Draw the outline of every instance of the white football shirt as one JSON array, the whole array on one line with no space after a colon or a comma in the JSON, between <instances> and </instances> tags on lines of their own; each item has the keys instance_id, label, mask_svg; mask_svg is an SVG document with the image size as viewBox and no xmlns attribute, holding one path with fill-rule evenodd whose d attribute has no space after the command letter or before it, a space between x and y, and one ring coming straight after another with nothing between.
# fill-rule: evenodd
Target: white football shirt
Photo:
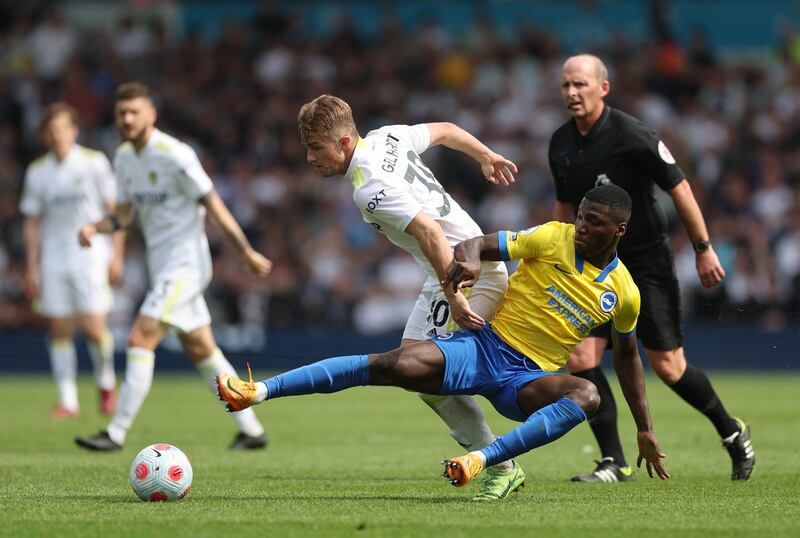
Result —
<instances>
[{"instance_id":1,"label":"white football shirt","mask_svg":"<svg viewBox=\"0 0 800 538\"><path fill-rule=\"evenodd\" d=\"M118 204L132 204L135 208L147 248L147 258L151 279L174 273L205 279L211 276L211 258L205 230L205 209L198 201L213 189L212 181L203 169L195 152L190 146L154 128L149 141L138 153L130 142L123 143L117 150L114 160L114 169L118 180Z\"/></svg>"},{"instance_id":2,"label":"white football shirt","mask_svg":"<svg viewBox=\"0 0 800 538\"><path fill-rule=\"evenodd\" d=\"M359 139L346 175L354 187L354 200L365 221L382 233L392 242L413 256L429 277L426 286L439 282L434 269L423 253L415 237L405 232L408 225L419 212L423 211L441 226L451 247L466 239L482 235L480 227L441 186L431 171L418 156L430 146L430 133L426 124L411 125L391 125L369 132L365 138ZM501 262L484 262L483 268L486 273L500 271L505 273L505 268Z\"/></svg>"},{"instance_id":3,"label":"white football shirt","mask_svg":"<svg viewBox=\"0 0 800 538\"><path fill-rule=\"evenodd\" d=\"M32 162L26 172L20 210L23 215L40 217L41 256L40 260L42 273L81 271L102 264L107 265L110 259L110 236L98 237L91 248L82 248L78 242L78 233L83 225L100 220L106 212L107 203L115 201L116 184L109 162L103 153L76 144L60 163L53 153L48 153Z\"/></svg>"}]
</instances>

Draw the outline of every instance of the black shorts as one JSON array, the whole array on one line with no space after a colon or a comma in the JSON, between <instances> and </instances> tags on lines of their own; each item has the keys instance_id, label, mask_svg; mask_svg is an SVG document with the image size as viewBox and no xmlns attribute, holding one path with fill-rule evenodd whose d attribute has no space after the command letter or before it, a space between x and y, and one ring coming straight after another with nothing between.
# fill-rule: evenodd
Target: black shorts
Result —
<instances>
[{"instance_id":1,"label":"black shorts","mask_svg":"<svg viewBox=\"0 0 800 538\"><path fill-rule=\"evenodd\" d=\"M645 348L660 351L665 351L682 347L683 341L681 318L681 303L678 279L676 275L671 247L667 244L657 248L649 249L643 255L631 256L622 260L632 276L640 292L642 304L636 330L637 336ZM611 339L611 324L607 323L593 330L589 335Z\"/></svg>"}]
</instances>

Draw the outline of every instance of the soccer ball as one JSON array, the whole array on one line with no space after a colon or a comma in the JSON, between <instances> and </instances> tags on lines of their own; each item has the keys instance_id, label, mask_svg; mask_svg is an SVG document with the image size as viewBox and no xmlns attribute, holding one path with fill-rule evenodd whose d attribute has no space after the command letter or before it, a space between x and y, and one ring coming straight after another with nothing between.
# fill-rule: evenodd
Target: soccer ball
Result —
<instances>
[{"instance_id":1,"label":"soccer ball","mask_svg":"<svg viewBox=\"0 0 800 538\"><path fill-rule=\"evenodd\" d=\"M193 476L192 466L186 455L178 448L169 444L160 443L149 446L141 450L133 460L130 470L130 482L134 491L142 501L165 502L183 498L189 491Z\"/></svg>"}]
</instances>

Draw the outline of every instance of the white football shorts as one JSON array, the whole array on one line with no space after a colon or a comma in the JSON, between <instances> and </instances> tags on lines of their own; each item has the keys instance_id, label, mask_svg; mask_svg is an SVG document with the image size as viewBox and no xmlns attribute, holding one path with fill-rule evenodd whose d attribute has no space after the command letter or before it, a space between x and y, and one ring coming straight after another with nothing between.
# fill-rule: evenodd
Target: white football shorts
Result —
<instances>
[{"instance_id":1,"label":"white football shorts","mask_svg":"<svg viewBox=\"0 0 800 538\"><path fill-rule=\"evenodd\" d=\"M159 320L163 323L183 333L187 333L203 326L210 325L211 319L209 311L203 295L208 284L208 280L184 276L170 275L155 277L155 282L153 286L148 292L139 310L139 314Z\"/></svg>"},{"instance_id":2,"label":"white football shorts","mask_svg":"<svg viewBox=\"0 0 800 538\"><path fill-rule=\"evenodd\" d=\"M79 314L100 315L107 315L111 308L113 296L108 279L108 267L103 264L96 264L78 271L43 272L41 276L40 289L40 300L37 308L43 316L54 318L68 317Z\"/></svg>"},{"instance_id":3,"label":"white football shorts","mask_svg":"<svg viewBox=\"0 0 800 538\"><path fill-rule=\"evenodd\" d=\"M449 304L437 282L429 279L425 284L414 306L412 313L407 322L402 339L423 340L436 336L459 330L459 326L453 320ZM507 274L504 271L482 276L472 288L461 288L466 297L473 311L482 317L487 323L495 316L507 288Z\"/></svg>"}]
</instances>

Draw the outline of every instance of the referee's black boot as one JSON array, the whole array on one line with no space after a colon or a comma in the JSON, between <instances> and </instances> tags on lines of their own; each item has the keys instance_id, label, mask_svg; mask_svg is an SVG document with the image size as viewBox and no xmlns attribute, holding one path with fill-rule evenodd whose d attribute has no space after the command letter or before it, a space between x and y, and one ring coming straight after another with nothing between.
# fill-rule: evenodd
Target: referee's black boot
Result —
<instances>
[{"instance_id":1,"label":"referee's black boot","mask_svg":"<svg viewBox=\"0 0 800 538\"><path fill-rule=\"evenodd\" d=\"M740 430L728 438L723 440L723 445L730 455L732 462L732 480L745 480L749 479L755 465L755 461L754 450L751 443L750 427L739 418L733 417L740 426Z\"/></svg>"},{"instance_id":2,"label":"referee's black boot","mask_svg":"<svg viewBox=\"0 0 800 538\"><path fill-rule=\"evenodd\" d=\"M625 482L634 481L633 471L630 466L623 467L616 463L612 457L604 457L600 461L594 460L597 465L593 472L587 475L580 475L572 477L571 481L575 482L594 483L602 483Z\"/></svg>"}]
</instances>

